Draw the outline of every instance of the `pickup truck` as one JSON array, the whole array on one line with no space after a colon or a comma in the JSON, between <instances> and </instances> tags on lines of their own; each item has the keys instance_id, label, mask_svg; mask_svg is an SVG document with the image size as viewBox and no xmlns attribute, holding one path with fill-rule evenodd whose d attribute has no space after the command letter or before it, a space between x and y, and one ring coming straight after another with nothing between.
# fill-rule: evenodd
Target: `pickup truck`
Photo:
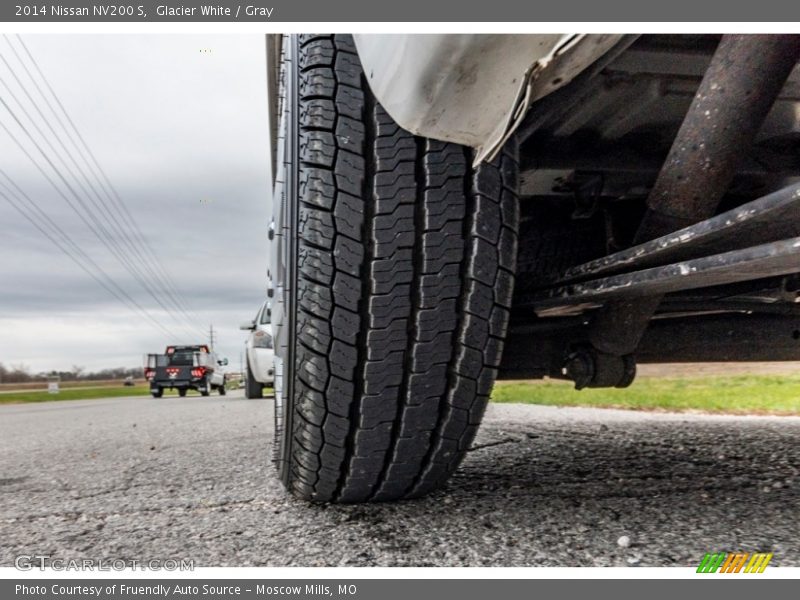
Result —
<instances>
[{"instance_id":1,"label":"pickup truck","mask_svg":"<svg viewBox=\"0 0 800 600\"><path fill-rule=\"evenodd\" d=\"M163 354L147 354L144 374L150 386L151 395L155 398L162 397L165 389L177 389L179 396L184 397L190 389L199 391L202 396L208 396L212 390L217 390L221 396L226 394L226 379L222 368L228 363L227 359L221 359L206 345L194 345L192 346L168 346Z\"/></svg>"}]
</instances>

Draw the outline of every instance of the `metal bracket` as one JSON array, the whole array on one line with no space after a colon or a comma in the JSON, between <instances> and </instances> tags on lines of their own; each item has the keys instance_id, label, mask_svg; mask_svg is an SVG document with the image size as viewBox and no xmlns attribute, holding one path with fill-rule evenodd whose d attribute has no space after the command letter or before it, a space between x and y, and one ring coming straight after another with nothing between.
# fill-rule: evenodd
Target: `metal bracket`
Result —
<instances>
[{"instance_id":1,"label":"metal bracket","mask_svg":"<svg viewBox=\"0 0 800 600\"><path fill-rule=\"evenodd\" d=\"M570 352L566 358L562 370L562 375L568 379L574 381L576 389L613 387L620 388L628 387L634 381L636 373L636 363L633 355L617 356L601 352L589 345L583 345Z\"/></svg>"}]
</instances>

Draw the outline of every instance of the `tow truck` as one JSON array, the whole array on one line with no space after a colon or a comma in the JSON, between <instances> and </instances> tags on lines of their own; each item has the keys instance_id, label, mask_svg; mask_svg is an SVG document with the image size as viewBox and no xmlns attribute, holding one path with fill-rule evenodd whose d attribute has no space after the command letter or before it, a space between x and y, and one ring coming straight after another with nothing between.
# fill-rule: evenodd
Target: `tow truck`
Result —
<instances>
[{"instance_id":1,"label":"tow truck","mask_svg":"<svg viewBox=\"0 0 800 600\"><path fill-rule=\"evenodd\" d=\"M147 354L144 374L150 386L150 392L154 398L162 397L165 389L177 389L179 396L184 398L190 389L196 390L203 396L209 396L212 390L217 390L221 396L226 394L226 378L222 368L228 364L228 359L221 359L206 345L172 346L167 346L164 354Z\"/></svg>"}]
</instances>

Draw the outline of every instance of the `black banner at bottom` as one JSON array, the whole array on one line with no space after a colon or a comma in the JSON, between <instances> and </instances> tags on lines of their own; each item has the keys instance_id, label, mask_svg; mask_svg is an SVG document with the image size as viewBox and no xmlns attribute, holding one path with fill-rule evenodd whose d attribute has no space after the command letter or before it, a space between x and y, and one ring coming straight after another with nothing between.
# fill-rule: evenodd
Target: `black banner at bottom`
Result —
<instances>
[{"instance_id":1,"label":"black banner at bottom","mask_svg":"<svg viewBox=\"0 0 800 600\"><path fill-rule=\"evenodd\" d=\"M665 598L673 599L679 594L685 598L712 592L716 595L724 593L727 600L742 597L752 598L755 593L772 597L789 597L792 591L796 592L796 581L788 579L744 578L735 576L725 577L717 574L688 579L659 580L645 579L611 580L570 579L379 579L281 580L251 579L244 580L200 579L161 580L157 579L105 579L83 580L74 579L0 580L0 597L4 600L168 600L203 598L209 600L261 600L275 598L297 600L322 600L330 597L339 600L420 600L424 598L456 598L463 600L533 599L544 594L565 594L569 597L589 598L624 593L626 597L646 597L650 600Z\"/></svg>"}]
</instances>

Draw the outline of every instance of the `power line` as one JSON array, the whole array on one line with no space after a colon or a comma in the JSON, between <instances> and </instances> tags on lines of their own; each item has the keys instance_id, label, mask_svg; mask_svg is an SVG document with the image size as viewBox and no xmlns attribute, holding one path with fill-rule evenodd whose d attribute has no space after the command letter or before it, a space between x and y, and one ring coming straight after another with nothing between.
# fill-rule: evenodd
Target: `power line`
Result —
<instances>
[{"instance_id":1,"label":"power line","mask_svg":"<svg viewBox=\"0 0 800 600\"><path fill-rule=\"evenodd\" d=\"M43 228L39 220L33 217L21 206L20 197L7 185L0 181L0 185L6 192L0 190L0 195L41 233L108 292L117 299L140 313L162 332L171 337L176 335L161 323L132 298L110 278L106 272L94 261L55 223L30 199L5 172L0 169L0 173L16 188L21 192L23 197L38 210L40 219L49 224L54 231L62 236L62 241L58 240L52 233ZM100 277L93 271L92 267L100 273ZM79 258L77 254L81 254L84 262ZM91 268L84 263L89 263Z\"/></svg>"},{"instance_id":2,"label":"power line","mask_svg":"<svg viewBox=\"0 0 800 600\"><path fill-rule=\"evenodd\" d=\"M136 222L121 199L115 200L97 174L59 115L56 111L10 40L8 36L4 36L9 46L28 77L55 118L69 141L76 150L82 160L112 206L112 211L109 206L97 192L97 190L66 148L48 122L51 132L58 138L61 145L68 154L73 163L90 186L113 223L128 246L137 256L141 263L165 295L192 324L196 323L197 317L190 317L185 310L185 306L171 289L161 268L162 273L157 273L149 263L157 261L145 258L144 253L140 249L140 245L147 252L140 228L138 232L138 240L134 240L118 221L117 214L124 218L120 213L125 212L129 222L138 229ZM42 79L84 146L88 149L87 145L44 75L22 39L18 36L20 43ZM27 92L23 89L43 119L47 119ZM21 81L17 78L18 84L23 87Z\"/></svg>"},{"instance_id":3,"label":"power line","mask_svg":"<svg viewBox=\"0 0 800 600\"><path fill-rule=\"evenodd\" d=\"M68 133L68 139L74 145L107 196L125 215L133 227L137 241L145 251L149 255L160 275L160 280L165 283L165 288L180 308L184 315L196 321L198 317L191 309L167 272L158 256L143 234L138 224L115 188L94 154L91 150L34 57L28 48L21 36L17 34L17 40L47 88L91 160L112 193L110 194L103 182L97 175L81 150ZM57 113L52 107L7 36L4 35L8 44L43 98L65 131L67 130Z\"/></svg>"},{"instance_id":4,"label":"power line","mask_svg":"<svg viewBox=\"0 0 800 600\"><path fill-rule=\"evenodd\" d=\"M28 130L5 102L3 104L20 127L69 190L92 221L96 227L91 227L84 217L83 220L126 269L153 298L157 303L180 323L179 319L172 309L164 304L155 290L147 281L146 270L156 283L160 281L137 247L131 241L124 228L105 202L55 130L12 67L0 54L0 58L67 156L83 177L97 199L93 198L79 178L59 153L16 95L4 80L0 79L3 85L41 137L97 211L93 212L48 157ZM116 239L109 232L97 216L103 218L133 253L138 257L138 261L131 260ZM50 109L55 112L23 63L24 68ZM184 313L187 323L193 328L198 324ZM64 126L59 120L69 140L77 147ZM74 204L70 203L71 207L80 215ZM171 297L165 293L166 299Z\"/></svg>"},{"instance_id":5,"label":"power line","mask_svg":"<svg viewBox=\"0 0 800 600\"><path fill-rule=\"evenodd\" d=\"M36 167L91 231L109 250L126 269L155 300L164 310L171 314L171 312L152 291L138 271L127 258L94 213L89 209L81 196L75 190L28 130L4 99L0 96L0 101L17 125L25 134L50 167L77 201L92 223L87 218L63 192L13 133L1 121L0 125L14 142ZM0 82L5 84L1 77Z\"/></svg>"},{"instance_id":6,"label":"power line","mask_svg":"<svg viewBox=\"0 0 800 600\"><path fill-rule=\"evenodd\" d=\"M93 219L103 233L105 238L117 248L128 268L135 270L142 275L138 267L140 264L156 282L158 279L137 247L131 242L127 233L115 214L108 207L89 178L56 132L47 118L6 59L0 55L0 59L4 63L27 98L64 152L81 175L95 196L96 200L92 197L76 175L56 149L13 91L1 77L0 81L53 153L58 159L96 209L103 218L137 258L139 263L129 260L114 238L97 220ZM25 65L21 65L52 112L52 107ZM75 145L64 125L56 115L62 128L71 142ZM19 56L13 46L11 47L19 61ZM154 294L155 299L165 308L158 298Z\"/></svg>"}]
</instances>

